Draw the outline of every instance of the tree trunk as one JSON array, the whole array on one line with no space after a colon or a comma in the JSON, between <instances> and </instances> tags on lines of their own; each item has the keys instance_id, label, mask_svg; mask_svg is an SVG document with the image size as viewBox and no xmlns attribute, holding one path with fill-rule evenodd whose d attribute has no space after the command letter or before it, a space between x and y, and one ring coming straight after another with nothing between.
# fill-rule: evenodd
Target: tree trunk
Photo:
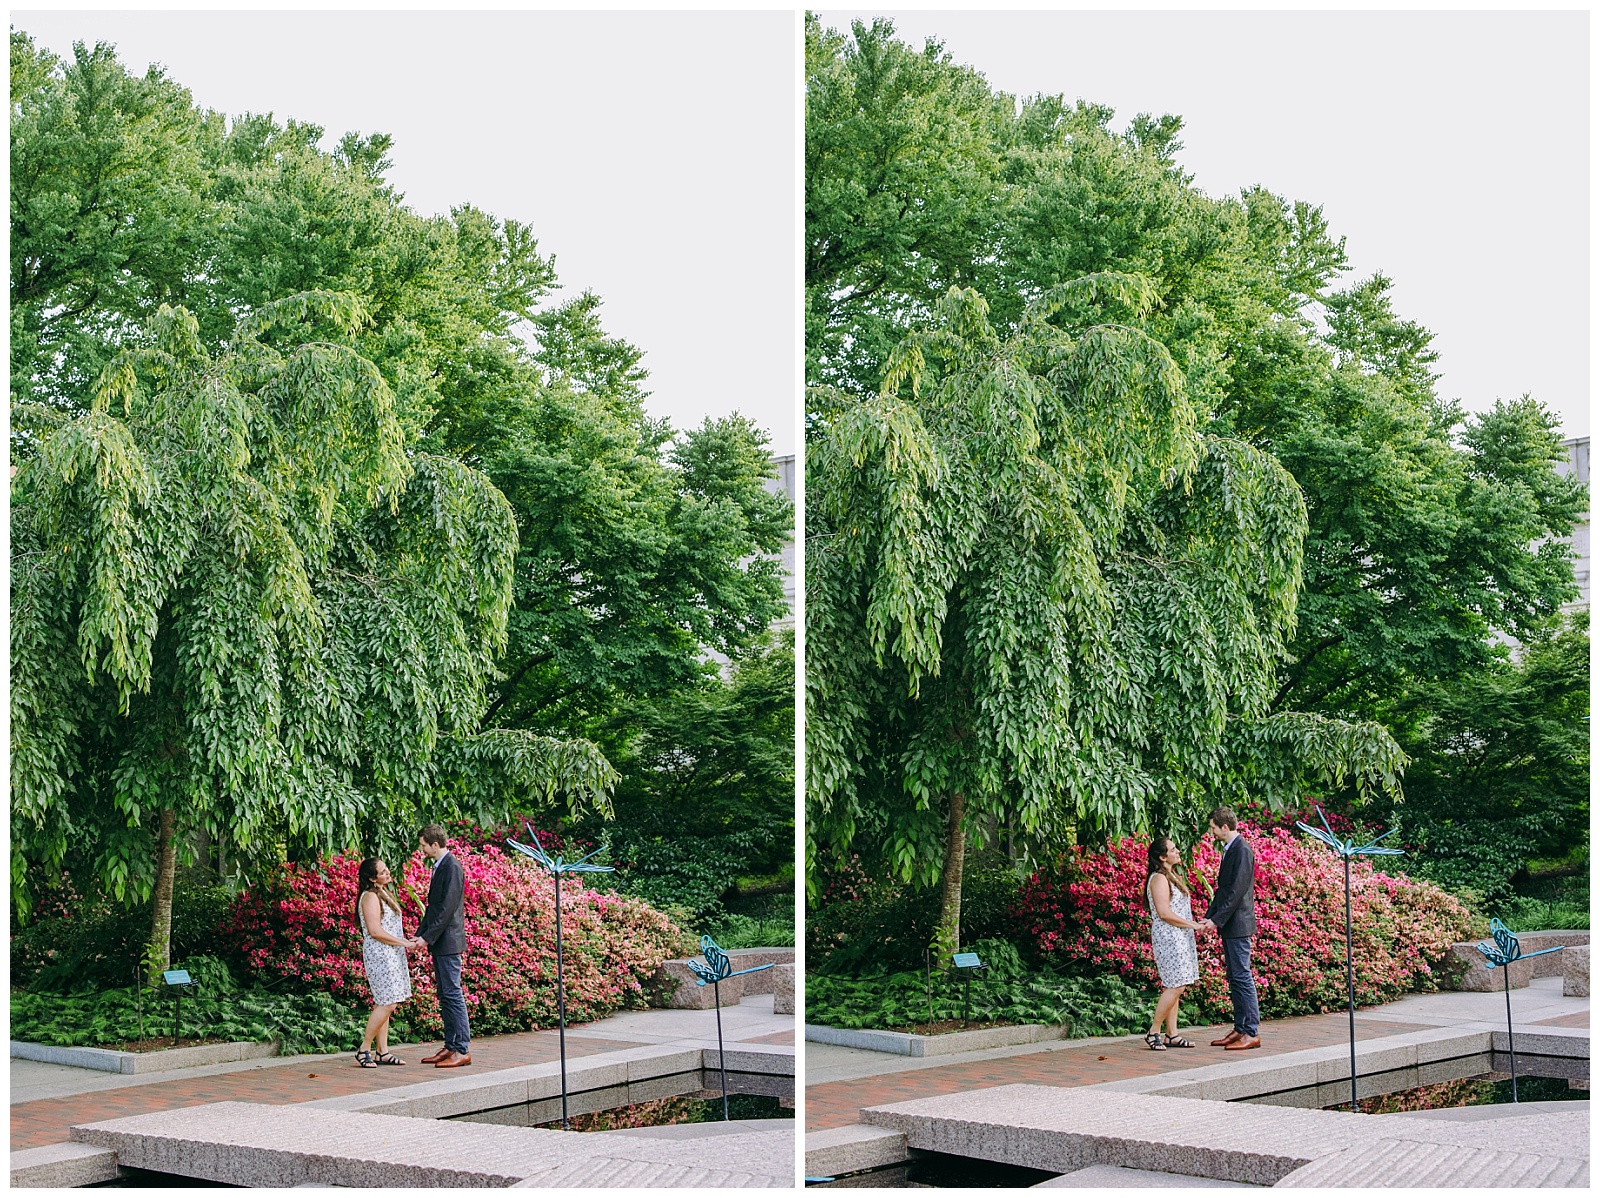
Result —
<instances>
[{"instance_id":1,"label":"tree trunk","mask_svg":"<svg viewBox=\"0 0 1600 1198\"><path fill-rule=\"evenodd\" d=\"M949 959L959 948L962 879L965 850L965 836L963 822L965 805L964 794L956 792L950 796L946 848L942 878L941 909L933 940L933 950L936 961L944 967L949 967Z\"/></svg>"},{"instance_id":2,"label":"tree trunk","mask_svg":"<svg viewBox=\"0 0 1600 1198\"><path fill-rule=\"evenodd\" d=\"M159 983L161 973L170 966L170 946L172 905L176 856L174 836L175 815L173 809L165 809L160 813L157 848L157 868L152 903L152 926L146 956L151 984Z\"/></svg>"}]
</instances>

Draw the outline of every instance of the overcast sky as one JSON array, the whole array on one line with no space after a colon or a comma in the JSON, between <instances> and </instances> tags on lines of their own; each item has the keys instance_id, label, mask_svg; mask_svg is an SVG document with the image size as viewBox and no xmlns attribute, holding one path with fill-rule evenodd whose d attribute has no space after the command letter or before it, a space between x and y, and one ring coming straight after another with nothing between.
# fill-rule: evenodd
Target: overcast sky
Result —
<instances>
[{"instance_id":1,"label":"overcast sky","mask_svg":"<svg viewBox=\"0 0 1600 1198\"><path fill-rule=\"evenodd\" d=\"M980 70L995 87L1018 96L1059 93L1112 106L1120 129L1139 111L1184 117L1180 162L1205 192L1218 197L1257 183L1286 198L1321 204L1335 234L1345 236L1354 280L1380 270L1393 279L1397 311L1435 332L1441 393L1477 411L1529 391L1561 415L1568 436L1589 434L1589 17L1587 13L1408 12L1019 12L822 11L823 23L847 31L851 19L887 15L912 45L937 35L955 60Z\"/></svg>"},{"instance_id":2,"label":"overcast sky","mask_svg":"<svg viewBox=\"0 0 1600 1198\"><path fill-rule=\"evenodd\" d=\"M432 215L467 201L500 217L531 222L542 252L551 253L568 294L590 288L602 296L605 327L645 350L651 412L683 428L737 409L771 432L774 453L794 453L797 441L796 19L793 13L49 12L12 11L11 22L52 50L69 56L73 40L113 42L132 71L157 61L205 107L230 113L269 112L325 126L329 149L346 130L394 136L392 180L416 211Z\"/></svg>"}]
</instances>

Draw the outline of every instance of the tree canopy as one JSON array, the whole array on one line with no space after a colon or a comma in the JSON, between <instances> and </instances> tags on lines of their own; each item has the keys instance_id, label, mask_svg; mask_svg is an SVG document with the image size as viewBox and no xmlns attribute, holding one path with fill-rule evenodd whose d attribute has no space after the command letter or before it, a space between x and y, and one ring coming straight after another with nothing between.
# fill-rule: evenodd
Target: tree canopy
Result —
<instances>
[{"instance_id":1,"label":"tree canopy","mask_svg":"<svg viewBox=\"0 0 1600 1198\"><path fill-rule=\"evenodd\" d=\"M918 49L899 40L887 19L838 31L806 18L806 274L808 494L826 516L871 494L899 496L883 518L911 528L935 483L908 449L891 469L865 448L847 468L838 437L868 411L910 411L900 389L879 386L905 367L896 347L921 338L953 287L980 293L996 345L1027 344L1045 300L1083 277L1126 278L1143 291L1137 305L1100 295L1082 311L1064 310L1048 322L1069 335L1105 318L1165 349L1202 445L1238 445L1271 457L1296 482L1305 507L1297 601L1270 666L1261 718L1231 722L1228 734L1262 741L1260 753L1223 746L1238 785L1283 794L1299 775L1288 749L1323 749L1372 721L1405 729L1405 751L1427 757L1443 752L1443 721L1422 719L1408 704L1501 668L1505 636L1531 646L1552 635L1561 606L1576 596L1565 538L1587 506L1586 487L1554 470L1563 452L1554 417L1527 395L1472 417L1438 394L1431 333L1394 310L1392 281L1381 274L1349 282L1345 246L1317 205L1255 188L1216 198L1198 190L1180 165L1182 119L1139 113L1119 128L1109 107L1055 96L1009 97L931 40ZM828 619L878 621L902 599L883 600ZM812 795L834 795L841 778L807 773ZM809 546L808 574L831 564L825 543ZM917 828L938 822L931 808L906 817ZM972 404L1000 387L972 380ZM1126 395L1142 395L1155 377L1145 370ZM1129 514L1142 510L1137 484L1130 482ZM1193 619L1188 609L1169 612L1178 629ZM900 653L892 637L872 652Z\"/></svg>"},{"instance_id":2,"label":"tree canopy","mask_svg":"<svg viewBox=\"0 0 1600 1198\"><path fill-rule=\"evenodd\" d=\"M94 866L115 894L142 897L169 881L174 839L196 828L244 847L279 836L321 846L404 847L418 824L450 815L487 820L529 794L604 806L616 773L592 744L480 727L493 660L505 643L516 541L511 507L486 477L455 460L408 450L389 385L353 345L366 309L350 295L311 291L263 306L244 319L224 355L209 356L186 309L160 308L147 344L126 348L107 365L88 411L61 417L14 479L12 518L13 902L26 910L31 865L54 866L84 840L99 852Z\"/></svg>"},{"instance_id":3,"label":"tree canopy","mask_svg":"<svg viewBox=\"0 0 1600 1198\"><path fill-rule=\"evenodd\" d=\"M767 435L736 415L678 433L646 415L647 381L640 349L605 331L600 298L589 292L561 295L553 258L541 252L530 225L463 205L442 216L417 214L387 180L394 146L384 133L349 133L331 142L315 123L205 111L159 68L134 76L107 45L79 46L62 61L12 29L12 460L37 458L62 422L91 411L98 378L168 304L191 313L194 339L213 362L231 361L238 319L306 289L346 296L363 314L330 333L323 322L307 336L328 337L372 366L388 391L392 429L406 461L460 466L504 496L514 531L503 632L480 679L484 694L475 734L510 728L562 739L602 739L627 762L634 760L616 731L621 712L722 686L707 649L739 659L785 607L776 558L792 526L792 505L769 491Z\"/></svg>"},{"instance_id":4,"label":"tree canopy","mask_svg":"<svg viewBox=\"0 0 1600 1198\"><path fill-rule=\"evenodd\" d=\"M1178 367L1164 346L1116 317L1140 314L1152 297L1141 276L1101 273L1047 291L1009 339L998 337L976 292L951 289L933 330L907 338L891 358L879 396L859 401L839 391L816 399L820 418L807 450L811 513L807 583L808 839L842 852L864 831L902 877L945 880L942 952L954 948L965 836L987 837L1000 825L1045 838L1085 823L1108 832L1196 824L1204 807L1244 786L1283 794L1311 771L1394 788L1404 756L1380 725L1349 725L1270 712L1275 668L1293 628L1306 518L1298 487L1273 457L1240 441L1201 433Z\"/></svg>"}]
</instances>

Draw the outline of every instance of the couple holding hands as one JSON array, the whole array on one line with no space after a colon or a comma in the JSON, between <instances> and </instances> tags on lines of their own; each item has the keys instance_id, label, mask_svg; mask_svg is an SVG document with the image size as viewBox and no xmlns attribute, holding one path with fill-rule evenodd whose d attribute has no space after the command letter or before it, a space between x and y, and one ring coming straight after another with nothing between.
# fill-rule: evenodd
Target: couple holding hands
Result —
<instances>
[{"instance_id":1,"label":"couple holding hands","mask_svg":"<svg viewBox=\"0 0 1600 1198\"><path fill-rule=\"evenodd\" d=\"M430 949L444 1029L444 1048L422 1060L441 1069L470 1065L470 1031L461 982L461 955L465 947L464 922L464 869L447 848L447 832L438 824L430 824L419 833L419 849L433 862L426 911L414 937L404 939L400 905L393 892L393 876L381 858L369 857L360 864L358 879L357 920L363 931L363 960L374 1003L355 1062L363 1069L406 1063L388 1050L389 1020L395 1008L412 994L406 950Z\"/></svg>"},{"instance_id":2,"label":"couple holding hands","mask_svg":"<svg viewBox=\"0 0 1600 1198\"><path fill-rule=\"evenodd\" d=\"M1260 1048L1258 999L1250 965L1251 937L1255 934L1253 849L1237 831L1237 815L1228 807L1218 807L1209 815L1209 830L1223 845L1216 888L1202 920L1194 921L1188 889L1177 871L1181 858L1176 845L1166 836L1154 836L1148 852L1146 896L1152 919L1152 949L1162 988L1145 1042L1152 1051L1196 1046L1178 1033L1178 1007L1184 988L1199 980L1196 931L1215 931L1221 936L1234 1020L1233 1029L1211 1045L1231 1050Z\"/></svg>"}]
</instances>

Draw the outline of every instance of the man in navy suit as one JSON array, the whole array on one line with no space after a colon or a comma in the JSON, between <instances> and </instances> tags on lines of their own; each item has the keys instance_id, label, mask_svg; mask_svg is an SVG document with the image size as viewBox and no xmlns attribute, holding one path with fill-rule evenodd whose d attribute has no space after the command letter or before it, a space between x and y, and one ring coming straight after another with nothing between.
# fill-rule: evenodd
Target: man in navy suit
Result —
<instances>
[{"instance_id":1,"label":"man in navy suit","mask_svg":"<svg viewBox=\"0 0 1600 1198\"><path fill-rule=\"evenodd\" d=\"M430 824L420 832L419 848L434 863L426 910L411 947L430 948L444 1030L444 1048L422 1060L442 1069L470 1065L470 1029L461 983L461 956L465 948L464 921L464 869L447 848L447 832L438 824Z\"/></svg>"},{"instance_id":2,"label":"man in navy suit","mask_svg":"<svg viewBox=\"0 0 1600 1198\"><path fill-rule=\"evenodd\" d=\"M1228 807L1217 807L1209 816L1210 832L1222 843L1223 849L1216 888L1201 927L1215 929L1221 936L1234 1020L1233 1030L1211 1044L1232 1050L1260 1048L1258 998L1250 966L1251 938L1257 930L1254 910L1255 860L1250 844L1237 832L1237 815Z\"/></svg>"}]
</instances>

